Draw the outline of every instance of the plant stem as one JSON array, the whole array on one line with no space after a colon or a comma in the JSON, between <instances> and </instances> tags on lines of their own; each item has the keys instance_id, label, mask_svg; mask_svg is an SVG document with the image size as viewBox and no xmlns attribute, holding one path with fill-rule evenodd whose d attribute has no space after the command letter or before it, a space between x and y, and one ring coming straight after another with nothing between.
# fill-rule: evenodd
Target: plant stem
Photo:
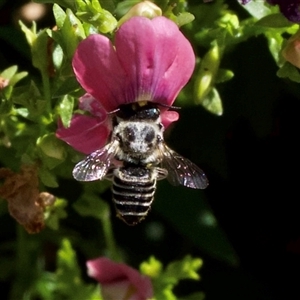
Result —
<instances>
[{"instance_id":1,"label":"plant stem","mask_svg":"<svg viewBox=\"0 0 300 300\"><path fill-rule=\"evenodd\" d=\"M30 287L30 282L32 277L30 273L30 267L29 269L30 261L30 250L28 244L28 237L23 227L17 224L17 228L16 261L16 277L13 282L9 297L11 300L20 299L25 299L26 292Z\"/></svg>"},{"instance_id":2,"label":"plant stem","mask_svg":"<svg viewBox=\"0 0 300 300\"><path fill-rule=\"evenodd\" d=\"M101 218L103 230L107 248L108 248L109 255L113 261L122 261L121 257L117 248L114 237L112 228L110 216L109 209L108 209L106 214Z\"/></svg>"}]
</instances>

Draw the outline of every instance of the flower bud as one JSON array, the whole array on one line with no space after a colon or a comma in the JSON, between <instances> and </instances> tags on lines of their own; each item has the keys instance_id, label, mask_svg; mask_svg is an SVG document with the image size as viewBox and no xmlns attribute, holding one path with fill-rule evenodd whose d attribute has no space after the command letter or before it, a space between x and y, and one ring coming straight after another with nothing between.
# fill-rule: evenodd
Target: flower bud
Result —
<instances>
[{"instance_id":1,"label":"flower bud","mask_svg":"<svg viewBox=\"0 0 300 300\"><path fill-rule=\"evenodd\" d=\"M7 85L8 87L9 81L9 80L4 78L0 76L0 90L4 89Z\"/></svg>"},{"instance_id":2,"label":"flower bud","mask_svg":"<svg viewBox=\"0 0 300 300\"><path fill-rule=\"evenodd\" d=\"M143 16L148 18L151 19L155 17L163 15L162 14L162 12L160 8L152 2L150 1L145 0L135 5L120 19L118 23L118 27L120 26L126 21L135 16Z\"/></svg>"},{"instance_id":3,"label":"flower bud","mask_svg":"<svg viewBox=\"0 0 300 300\"><path fill-rule=\"evenodd\" d=\"M285 47L282 51L282 55L285 59L287 61L298 68L300 68L300 31L299 31L294 35L287 41L287 45Z\"/></svg>"}]
</instances>

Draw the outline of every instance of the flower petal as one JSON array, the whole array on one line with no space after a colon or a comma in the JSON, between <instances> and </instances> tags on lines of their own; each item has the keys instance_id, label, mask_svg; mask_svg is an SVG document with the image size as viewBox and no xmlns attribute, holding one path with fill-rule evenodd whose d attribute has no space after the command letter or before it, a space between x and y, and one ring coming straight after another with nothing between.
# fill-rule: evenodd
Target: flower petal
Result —
<instances>
[{"instance_id":1,"label":"flower petal","mask_svg":"<svg viewBox=\"0 0 300 300\"><path fill-rule=\"evenodd\" d=\"M91 35L80 43L73 58L73 68L78 81L85 90L100 102L107 111L113 111L123 104L146 100L171 106L179 92L191 77L195 64L195 58L192 47L174 22L164 17L156 17L151 20L144 17L133 17L122 25L117 32L115 38L115 48L107 37L97 34Z\"/></svg>"},{"instance_id":2,"label":"flower petal","mask_svg":"<svg viewBox=\"0 0 300 300\"><path fill-rule=\"evenodd\" d=\"M149 278L141 275L138 271L124 264L120 263L116 263L104 257L101 257L96 259L87 261L88 274L99 282L103 285L110 285L110 286L114 283L119 284L117 283L123 282L127 279L136 290L136 297L133 299L140 300L150 299L153 295L152 286L151 282Z\"/></svg>"},{"instance_id":3,"label":"flower petal","mask_svg":"<svg viewBox=\"0 0 300 300\"><path fill-rule=\"evenodd\" d=\"M107 116L107 112L106 111L103 107L100 102L96 100L93 96L87 93L86 94L79 98L79 109L86 111L87 111L93 115L98 117L102 120L104 121L105 120Z\"/></svg>"},{"instance_id":4,"label":"flower petal","mask_svg":"<svg viewBox=\"0 0 300 300\"><path fill-rule=\"evenodd\" d=\"M161 113L161 118L163 126L166 128L172 123L177 121L179 118L179 113L175 111L165 111Z\"/></svg>"},{"instance_id":5,"label":"flower petal","mask_svg":"<svg viewBox=\"0 0 300 300\"><path fill-rule=\"evenodd\" d=\"M130 86L123 101L129 102L143 100L148 100L166 105L171 105L182 88L187 82L191 76L195 65L195 56L192 48L189 42L180 31L177 25L172 21L164 17L156 17L151 20L144 17L133 17L122 25L116 34L115 43L118 58L127 75L129 76Z\"/></svg>"},{"instance_id":6,"label":"flower petal","mask_svg":"<svg viewBox=\"0 0 300 300\"><path fill-rule=\"evenodd\" d=\"M59 127L56 132L56 136L70 145L75 149L85 154L89 154L98 149L101 149L106 143L108 137L110 133L109 127L106 122L98 118L79 114L75 114L71 120L71 124L69 128L64 128L60 121L59 123Z\"/></svg>"},{"instance_id":7,"label":"flower petal","mask_svg":"<svg viewBox=\"0 0 300 300\"><path fill-rule=\"evenodd\" d=\"M126 89L126 75L119 62L114 47L108 38L99 34L93 34L78 44L73 60L73 68L78 81L84 89L101 103L107 112L114 110L119 106L124 89Z\"/></svg>"}]
</instances>

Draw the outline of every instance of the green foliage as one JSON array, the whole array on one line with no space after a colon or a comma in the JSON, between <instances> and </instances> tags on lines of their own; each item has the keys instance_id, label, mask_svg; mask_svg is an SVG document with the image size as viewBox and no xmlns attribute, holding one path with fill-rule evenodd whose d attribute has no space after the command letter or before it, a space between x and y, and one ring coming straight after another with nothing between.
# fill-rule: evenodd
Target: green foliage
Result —
<instances>
[{"instance_id":1,"label":"green foliage","mask_svg":"<svg viewBox=\"0 0 300 300\"><path fill-rule=\"evenodd\" d=\"M67 217L67 213L65 209L67 205L67 201L63 199L56 199L56 200L53 206L50 206L46 211L44 215L45 217L46 225L50 228L54 230L58 230L59 228L60 223L61 219L65 219Z\"/></svg>"},{"instance_id":2,"label":"green foliage","mask_svg":"<svg viewBox=\"0 0 300 300\"><path fill-rule=\"evenodd\" d=\"M106 33L111 32L115 29L117 25L117 21L112 14L108 11L102 8L98 0L76 0L77 8L77 16L83 21L94 26L99 32Z\"/></svg>"},{"instance_id":3,"label":"green foliage","mask_svg":"<svg viewBox=\"0 0 300 300\"><path fill-rule=\"evenodd\" d=\"M99 288L94 285L89 285L83 282L80 268L78 264L75 250L73 249L69 240L65 239L61 242L61 247L57 253L57 268L55 273L43 273L41 277L39 277L32 292L32 294L46 300L55 299L69 299L80 300L84 299L89 300L101 300Z\"/></svg>"},{"instance_id":4,"label":"green foliage","mask_svg":"<svg viewBox=\"0 0 300 300\"><path fill-rule=\"evenodd\" d=\"M141 273L142 273L148 276L152 279L154 289L155 299L174 300L178 299L173 292L174 287L182 280L199 280L200 278L198 272L202 265L202 260L198 258L193 258L188 255L181 260L173 262L167 265L164 270L161 263L153 257L150 257L148 261L142 263L140 267ZM197 293L198 299L203 299L204 295L201 293ZM189 295L187 299L192 299L197 295Z\"/></svg>"}]
</instances>

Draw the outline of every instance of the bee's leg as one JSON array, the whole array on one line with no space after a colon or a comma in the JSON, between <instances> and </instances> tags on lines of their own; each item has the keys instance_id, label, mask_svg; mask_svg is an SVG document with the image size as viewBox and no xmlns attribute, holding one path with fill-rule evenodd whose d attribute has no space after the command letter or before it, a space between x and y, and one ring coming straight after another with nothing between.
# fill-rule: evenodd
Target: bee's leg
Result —
<instances>
[{"instance_id":1,"label":"bee's leg","mask_svg":"<svg viewBox=\"0 0 300 300\"><path fill-rule=\"evenodd\" d=\"M156 169L157 173L157 180L161 180L166 178L168 176L168 172L167 169L157 167Z\"/></svg>"}]
</instances>

